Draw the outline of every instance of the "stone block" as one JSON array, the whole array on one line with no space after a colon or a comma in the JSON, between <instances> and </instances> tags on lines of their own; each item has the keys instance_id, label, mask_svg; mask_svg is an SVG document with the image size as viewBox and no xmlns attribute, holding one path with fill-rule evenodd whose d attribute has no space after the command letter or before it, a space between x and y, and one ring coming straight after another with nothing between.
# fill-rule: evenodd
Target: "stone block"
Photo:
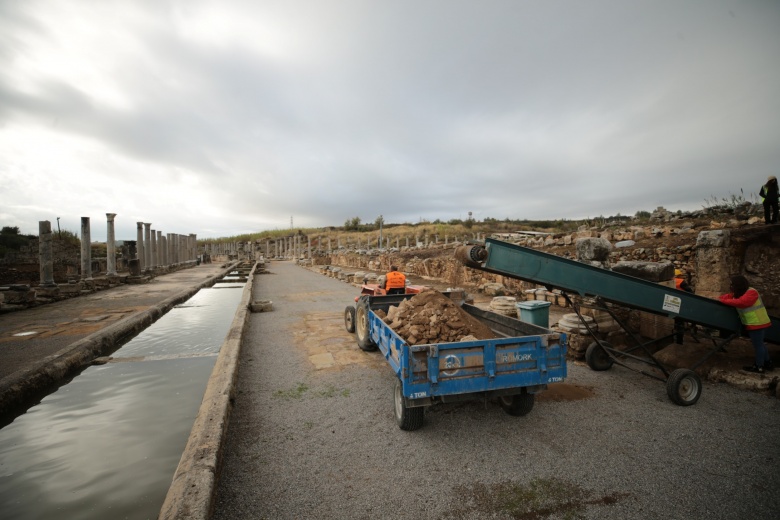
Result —
<instances>
[{"instance_id":1,"label":"stone block","mask_svg":"<svg viewBox=\"0 0 780 520\"><path fill-rule=\"evenodd\" d=\"M604 261L608 260L612 247L611 243L607 240L602 238L579 238L575 243L577 254L577 259L580 261Z\"/></svg>"},{"instance_id":2,"label":"stone block","mask_svg":"<svg viewBox=\"0 0 780 520\"><path fill-rule=\"evenodd\" d=\"M252 313L265 312L269 312L273 310L273 306L271 301L266 300L262 301L255 301L250 304L249 308Z\"/></svg>"},{"instance_id":3,"label":"stone block","mask_svg":"<svg viewBox=\"0 0 780 520\"><path fill-rule=\"evenodd\" d=\"M621 261L612 266L612 271L654 282L667 281L674 278L674 264L670 262L653 262L631 261Z\"/></svg>"},{"instance_id":4,"label":"stone block","mask_svg":"<svg viewBox=\"0 0 780 520\"><path fill-rule=\"evenodd\" d=\"M667 336L673 333L674 329L674 319L640 311L640 335L647 338L655 339ZM671 344L672 339L668 340Z\"/></svg>"},{"instance_id":5,"label":"stone block","mask_svg":"<svg viewBox=\"0 0 780 520\"><path fill-rule=\"evenodd\" d=\"M696 244L698 248L715 247L727 247L730 243L730 231L720 229L718 230L701 231L697 237Z\"/></svg>"}]
</instances>

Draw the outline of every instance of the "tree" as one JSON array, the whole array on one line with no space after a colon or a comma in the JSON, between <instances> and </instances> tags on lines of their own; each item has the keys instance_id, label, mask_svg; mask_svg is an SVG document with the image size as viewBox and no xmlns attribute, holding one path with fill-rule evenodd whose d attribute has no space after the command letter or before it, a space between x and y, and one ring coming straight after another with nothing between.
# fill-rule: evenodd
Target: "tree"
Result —
<instances>
[{"instance_id":1,"label":"tree","mask_svg":"<svg viewBox=\"0 0 780 520\"><path fill-rule=\"evenodd\" d=\"M383 216L381 215L379 215L376 219L374 224L377 229L383 226L385 222Z\"/></svg>"},{"instance_id":2,"label":"tree","mask_svg":"<svg viewBox=\"0 0 780 520\"><path fill-rule=\"evenodd\" d=\"M361 218L356 216L351 219L348 219L345 221L344 228L347 231L355 231L359 230L361 222Z\"/></svg>"}]
</instances>

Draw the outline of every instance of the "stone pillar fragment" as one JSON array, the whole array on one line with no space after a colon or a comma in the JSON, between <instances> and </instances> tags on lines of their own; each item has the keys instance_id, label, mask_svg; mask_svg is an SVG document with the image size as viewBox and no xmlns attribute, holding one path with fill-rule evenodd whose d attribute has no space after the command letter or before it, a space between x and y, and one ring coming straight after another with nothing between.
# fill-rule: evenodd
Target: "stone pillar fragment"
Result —
<instances>
[{"instance_id":1,"label":"stone pillar fragment","mask_svg":"<svg viewBox=\"0 0 780 520\"><path fill-rule=\"evenodd\" d=\"M142 272L145 267L145 258L144 243L143 222L137 222L137 259L140 261L138 266L141 271Z\"/></svg>"},{"instance_id":2,"label":"stone pillar fragment","mask_svg":"<svg viewBox=\"0 0 780 520\"><path fill-rule=\"evenodd\" d=\"M53 277L53 265L52 236L51 225L50 221L39 221L39 253L40 275L40 285L46 288L57 287Z\"/></svg>"},{"instance_id":3,"label":"stone pillar fragment","mask_svg":"<svg viewBox=\"0 0 780 520\"><path fill-rule=\"evenodd\" d=\"M163 264L163 259L164 253L163 255L162 238L162 231L158 230L156 238L156 266L161 267Z\"/></svg>"},{"instance_id":4,"label":"stone pillar fragment","mask_svg":"<svg viewBox=\"0 0 780 520\"><path fill-rule=\"evenodd\" d=\"M81 217L81 279L87 281L92 280L91 263L91 245L90 222L90 217Z\"/></svg>"},{"instance_id":5,"label":"stone pillar fragment","mask_svg":"<svg viewBox=\"0 0 780 520\"><path fill-rule=\"evenodd\" d=\"M158 265L158 252L157 235L157 231L151 228L150 233L150 247L151 251L150 258L150 268L155 269Z\"/></svg>"},{"instance_id":6,"label":"stone pillar fragment","mask_svg":"<svg viewBox=\"0 0 780 520\"><path fill-rule=\"evenodd\" d=\"M144 265L146 270L150 270L152 266L151 259L151 228L150 230L151 223L144 223Z\"/></svg>"},{"instance_id":7,"label":"stone pillar fragment","mask_svg":"<svg viewBox=\"0 0 780 520\"><path fill-rule=\"evenodd\" d=\"M115 213L106 213L107 221L107 269L106 276L117 276L116 265L116 245L115 234L114 219L116 215Z\"/></svg>"}]
</instances>

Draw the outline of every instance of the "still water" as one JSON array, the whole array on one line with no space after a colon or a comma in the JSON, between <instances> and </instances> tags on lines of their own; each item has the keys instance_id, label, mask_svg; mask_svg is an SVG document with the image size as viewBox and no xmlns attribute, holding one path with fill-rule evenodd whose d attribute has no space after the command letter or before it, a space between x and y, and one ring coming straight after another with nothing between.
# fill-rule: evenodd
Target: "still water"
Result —
<instances>
[{"instance_id":1,"label":"still water","mask_svg":"<svg viewBox=\"0 0 780 520\"><path fill-rule=\"evenodd\" d=\"M186 443L220 347L226 335L242 295L240 286L235 288L202 289L188 301L173 309L115 353L113 363L91 367L0 431L0 519L153 519L157 517Z\"/></svg>"}]
</instances>

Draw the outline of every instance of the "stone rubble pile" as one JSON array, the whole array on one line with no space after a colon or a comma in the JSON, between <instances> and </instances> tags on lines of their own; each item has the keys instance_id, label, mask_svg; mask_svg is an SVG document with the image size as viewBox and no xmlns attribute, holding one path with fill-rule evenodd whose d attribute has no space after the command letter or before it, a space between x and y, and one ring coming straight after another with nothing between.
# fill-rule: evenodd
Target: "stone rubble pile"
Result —
<instances>
[{"instance_id":1,"label":"stone rubble pile","mask_svg":"<svg viewBox=\"0 0 780 520\"><path fill-rule=\"evenodd\" d=\"M431 289L426 289L411 298L404 300L396 307L390 307L388 313L383 319L394 331L410 345L438 343L447 343L483 339L491 339L497 337L488 327L464 311L460 306L438 291Z\"/></svg>"}]
</instances>

